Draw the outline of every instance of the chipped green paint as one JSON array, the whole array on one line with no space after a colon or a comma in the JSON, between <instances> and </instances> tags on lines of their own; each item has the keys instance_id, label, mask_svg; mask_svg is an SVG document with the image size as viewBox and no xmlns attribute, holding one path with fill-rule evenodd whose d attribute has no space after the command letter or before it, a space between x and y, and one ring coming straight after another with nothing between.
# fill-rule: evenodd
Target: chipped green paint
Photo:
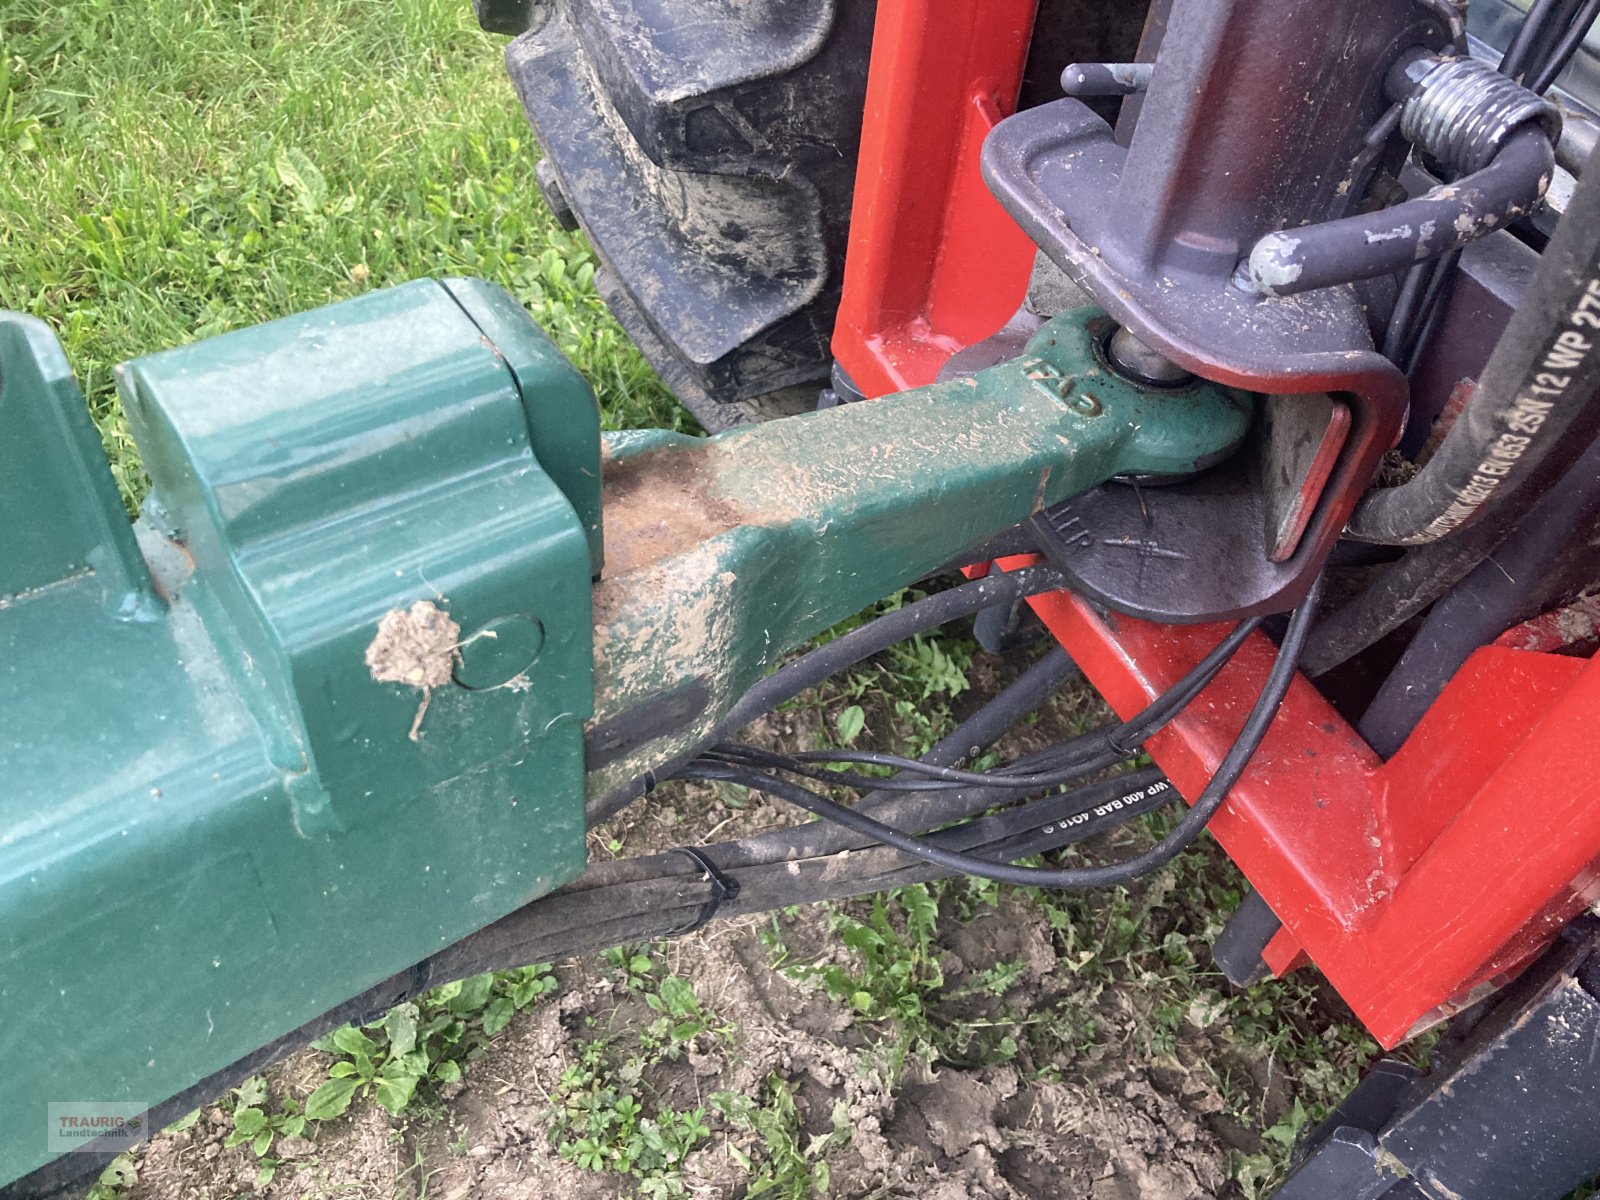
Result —
<instances>
[{"instance_id":1,"label":"chipped green paint","mask_svg":"<svg viewBox=\"0 0 1600 1200\"><path fill-rule=\"evenodd\" d=\"M510 299L478 282L420 282L134 361L121 371L122 394L154 487L141 521L128 527L79 393L53 339L36 321L0 315L0 501L34 520L0 538L0 1011L44 1013L71 1037L38 1037L38 1021L0 1021L0 1182L45 1159L45 1104L60 1099L155 1104L575 875L583 867L584 796L656 764L687 744L787 649L1036 510L1119 473L1180 474L1238 444L1251 419L1248 400L1204 384L1166 393L1135 388L1100 365L1104 316L1086 309L1047 324L1020 358L967 379L704 439L649 432L611 438L602 479L598 418L590 390ZM698 682L711 702L697 722L585 777L583 723L663 706L662 695Z\"/></svg>"},{"instance_id":2,"label":"chipped green paint","mask_svg":"<svg viewBox=\"0 0 1600 1200\"><path fill-rule=\"evenodd\" d=\"M1239 394L1201 383L1177 390L1144 389L1106 369L1098 348L1109 327L1099 310L1083 309L1054 318L1030 341L1023 356L969 377L874 400L736 430L708 439L628 436L610 442L604 500L608 569L595 591L597 722L648 710L689 680L699 680L712 699L701 720L590 773L590 797L604 793L692 745L730 704L789 649L1036 511L1120 474L1182 475L1236 447L1250 425L1251 403Z\"/></svg>"}]
</instances>

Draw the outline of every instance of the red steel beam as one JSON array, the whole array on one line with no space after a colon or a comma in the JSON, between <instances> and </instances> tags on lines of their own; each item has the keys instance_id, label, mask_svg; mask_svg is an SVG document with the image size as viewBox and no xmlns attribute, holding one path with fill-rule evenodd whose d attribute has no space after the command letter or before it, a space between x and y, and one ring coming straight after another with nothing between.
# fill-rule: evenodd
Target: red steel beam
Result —
<instances>
[{"instance_id":1,"label":"red steel beam","mask_svg":"<svg viewBox=\"0 0 1600 1200\"><path fill-rule=\"evenodd\" d=\"M870 397L931 383L951 354L998 331L1022 304L1035 252L1033 244L989 192L980 175L981 143L991 127L1015 109L1038 0L881 0L877 12L842 297L833 343L834 355L857 386Z\"/></svg>"},{"instance_id":2,"label":"red steel beam","mask_svg":"<svg viewBox=\"0 0 1600 1200\"><path fill-rule=\"evenodd\" d=\"M1383 763L1306 679L1297 677L1256 756L1210 825L1212 833L1286 926L1267 956L1280 973L1309 955L1380 1043L1388 1048L1463 1006L1522 967L1564 924L1600 897L1600 739L1594 732L1600 705L1600 662L1492 647L1473 655L1395 758ZM1223 636L1225 625L1167 627L1102 612L1072 593L1056 592L1029 602L1119 716L1130 716L1167 689ZM1242 726L1275 656L1271 641L1258 633L1181 716L1150 740L1147 749L1186 799L1195 799Z\"/></svg>"}]
</instances>

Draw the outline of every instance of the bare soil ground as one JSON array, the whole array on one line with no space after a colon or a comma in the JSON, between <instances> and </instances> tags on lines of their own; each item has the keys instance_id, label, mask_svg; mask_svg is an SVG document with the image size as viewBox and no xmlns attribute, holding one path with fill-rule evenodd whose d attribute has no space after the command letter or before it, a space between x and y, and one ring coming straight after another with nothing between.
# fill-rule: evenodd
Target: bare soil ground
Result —
<instances>
[{"instance_id":1,"label":"bare soil ground","mask_svg":"<svg viewBox=\"0 0 1600 1200\"><path fill-rule=\"evenodd\" d=\"M250 1147L223 1145L235 1125L226 1105L209 1107L190 1128L161 1135L140 1156L130 1198L317 1197L515 1200L643 1195L903 1197L930 1200L1080 1196L1103 1200L1253 1197L1265 1191L1308 1111L1340 1094L1370 1049L1313 980L1283 980L1240 993L1216 976L1204 949L1241 883L1212 847L1135 891L1071 899L959 882L727 923L651 948L557 963L558 989L521 1011L457 1082L425 1087L400 1118L359 1100L347 1115L275 1141L266 1158L279 1164L268 1184ZM727 838L796 819L789 811L731 789L694 784L659 794L592 838L593 855L632 854ZM625 1140L592 1113L626 1096L641 1107L639 1128L699 1128L686 1153L665 1167L615 1157ZM1078 730L1096 712L1093 698L1072 688L1004 747L1012 754ZM826 740L824 717L842 698L826 696L768 719L753 740L787 748ZM270 1104L303 1099L327 1078L328 1056L308 1049L269 1073ZM868 703L868 736L888 746L905 734L888 699ZM989 694L1017 665L978 654L968 668L977 695ZM671 979L692 987L693 1021L664 1033L673 1012ZM1086 854L1126 854L1151 829L1116 833Z\"/></svg>"}]
</instances>

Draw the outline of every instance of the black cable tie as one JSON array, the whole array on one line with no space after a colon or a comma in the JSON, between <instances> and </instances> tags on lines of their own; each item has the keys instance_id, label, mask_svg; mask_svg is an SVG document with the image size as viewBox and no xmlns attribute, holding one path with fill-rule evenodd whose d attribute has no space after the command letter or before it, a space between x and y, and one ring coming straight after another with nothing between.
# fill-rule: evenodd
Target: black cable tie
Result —
<instances>
[{"instance_id":1,"label":"black cable tie","mask_svg":"<svg viewBox=\"0 0 1600 1200\"><path fill-rule=\"evenodd\" d=\"M1116 731L1105 735L1104 741L1109 748L1124 758L1136 757L1143 752L1142 740L1134 742L1131 746L1125 743Z\"/></svg>"},{"instance_id":2,"label":"black cable tie","mask_svg":"<svg viewBox=\"0 0 1600 1200\"><path fill-rule=\"evenodd\" d=\"M686 936L698 931L714 919L723 903L738 898L741 888L738 881L722 874L712 861L701 850L691 847L679 847L670 852L689 856L702 871L705 878L711 885L711 893L694 919L688 925L664 935L673 938Z\"/></svg>"}]
</instances>

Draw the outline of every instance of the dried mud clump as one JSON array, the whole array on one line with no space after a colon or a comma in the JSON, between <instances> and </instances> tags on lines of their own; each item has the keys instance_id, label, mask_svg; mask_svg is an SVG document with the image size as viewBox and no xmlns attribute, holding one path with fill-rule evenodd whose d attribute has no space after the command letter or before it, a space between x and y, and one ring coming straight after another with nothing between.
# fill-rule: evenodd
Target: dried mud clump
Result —
<instances>
[{"instance_id":1,"label":"dried mud clump","mask_svg":"<svg viewBox=\"0 0 1600 1200\"><path fill-rule=\"evenodd\" d=\"M396 683L416 688L422 692L422 699L408 735L413 742L418 740L421 726L433 689L449 683L458 655L460 627L448 614L431 601L419 600L408 609L392 609L381 618L376 635L365 651L365 661L375 682Z\"/></svg>"}]
</instances>

